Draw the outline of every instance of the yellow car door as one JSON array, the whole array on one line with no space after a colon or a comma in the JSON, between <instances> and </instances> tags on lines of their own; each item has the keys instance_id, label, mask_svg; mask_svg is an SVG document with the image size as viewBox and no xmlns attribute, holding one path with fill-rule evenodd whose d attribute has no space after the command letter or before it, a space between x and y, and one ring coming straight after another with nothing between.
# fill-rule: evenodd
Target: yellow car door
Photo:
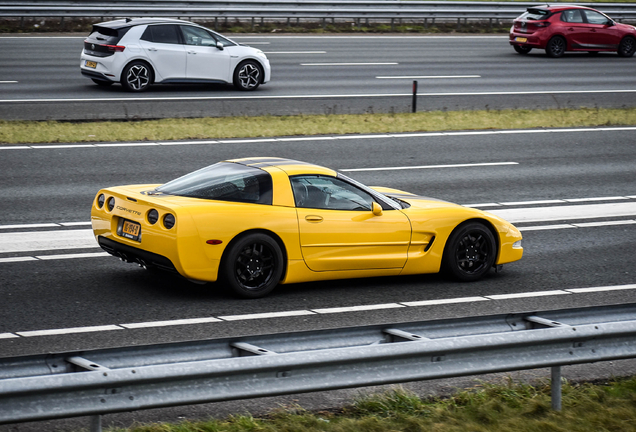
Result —
<instances>
[{"instance_id":1,"label":"yellow car door","mask_svg":"<svg viewBox=\"0 0 636 432\"><path fill-rule=\"evenodd\" d=\"M308 267L314 271L356 270L402 268L407 260L407 253L411 236L411 227L409 219L398 209L383 209L370 194L354 185L335 177L319 175L304 175L291 178L297 210L302 255Z\"/></svg>"}]
</instances>

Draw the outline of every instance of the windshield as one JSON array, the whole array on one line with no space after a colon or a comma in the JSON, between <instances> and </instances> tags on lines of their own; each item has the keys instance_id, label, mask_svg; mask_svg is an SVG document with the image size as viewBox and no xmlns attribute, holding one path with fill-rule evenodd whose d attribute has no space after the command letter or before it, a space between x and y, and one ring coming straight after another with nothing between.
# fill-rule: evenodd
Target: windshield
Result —
<instances>
[{"instance_id":1,"label":"windshield","mask_svg":"<svg viewBox=\"0 0 636 432\"><path fill-rule=\"evenodd\" d=\"M264 170L235 163L222 162L204 168L171 181L156 188L156 192L172 195L203 199L265 204L272 204L272 183L271 176Z\"/></svg>"}]
</instances>

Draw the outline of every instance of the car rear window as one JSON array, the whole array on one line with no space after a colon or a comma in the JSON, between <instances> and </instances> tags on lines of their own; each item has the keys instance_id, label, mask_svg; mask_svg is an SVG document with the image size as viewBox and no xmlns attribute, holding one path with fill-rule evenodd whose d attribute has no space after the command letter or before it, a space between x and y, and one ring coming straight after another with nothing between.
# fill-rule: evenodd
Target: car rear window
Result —
<instances>
[{"instance_id":1,"label":"car rear window","mask_svg":"<svg viewBox=\"0 0 636 432\"><path fill-rule=\"evenodd\" d=\"M172 195L203 199L264 204L272 204L272 180L270 175L264 170L235 163L221 162L199 170L169 182L156 188L156 192Z\"/></svg>"},{"instance_id":2,"label":"car rear window","mask_svg":"<svg viewBox=\"0 0 636 432\"><path fill-rule=\"evenodd\" d=\"M89 40L100 43L113 44L117 44L121 39L128 31L131 27L128 27L117 29L110 28L97 25L93 25L92 31L87 40Z\"/></svg>"},{"instance_id":3,"label":"car rear window","mask_svg":"<svg viewBox=\"0 0 636 432\"><path fill-rule=\"evenodd\" d=\"M544 20L550 18L551 12L547 10L543 9L533 8L528 8L526 12L521 15L518 19L533 20Z\"/></svg>"}]
</instances>

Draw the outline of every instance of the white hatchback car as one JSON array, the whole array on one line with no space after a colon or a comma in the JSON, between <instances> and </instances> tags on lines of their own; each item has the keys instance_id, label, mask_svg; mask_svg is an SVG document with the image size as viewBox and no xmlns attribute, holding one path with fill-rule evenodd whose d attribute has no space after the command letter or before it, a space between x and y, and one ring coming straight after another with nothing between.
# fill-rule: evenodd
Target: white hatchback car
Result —
<instances>
[{"instance_id":1,"label":"white hatchback car","mask_svg":"<svg viewBox=\"0 0 636 432\"><path fill-rule=\"evenodd\" d=\"M119 81L126 90L137 92L145 90L153 83L232 83L240 90L254 90L270 80L271 70L267 57L261 50L239 44L211 30L187 21L159 18L128 18L93 25L92 32L84 42L80 66L82 74L90 78L98 85L107 86Z\"/></svg>"}]
</instances>

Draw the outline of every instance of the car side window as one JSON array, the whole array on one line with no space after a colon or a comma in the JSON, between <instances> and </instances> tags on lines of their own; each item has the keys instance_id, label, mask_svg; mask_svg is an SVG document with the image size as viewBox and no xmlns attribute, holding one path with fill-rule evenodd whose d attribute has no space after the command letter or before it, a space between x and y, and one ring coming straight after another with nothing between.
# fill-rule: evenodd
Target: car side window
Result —
<instances>
[{"instance_id":1,"label":"car side window","mask_svg":"<svg viewBox=\"0 0 636 432\"><path fill-rule=\"evenodd\" d=\"M201 28L189 26L181 26L182 31L186 45L207 46L216 46L216 40L212 34Z\"/></svg>"},{"instance_id":2,"label":"car side window","mask_svg":"<svg viewBox=\"0 0 636 432\"><path fill-rule=\"evenodd\" d=\"M562 21L572 23L584 23L584 20L580 10L576 9L572 10L567 10L562 13L561 18Z\"/></svg>"},{"instance_id":3,"label":"car side window","mask_svg":"<svg viewBox=\"0 0 636 432\"><path fill-rule=\"evenodd\" d=\"M587 20L587 22L591 24L604 25L608 25L611 21L604 15L595 11L584 10Z\"/></svg>"},{"instance_id":4,"label":"car side window","mask_svg":"<svg viewBox=\"0 0 636 432\"><path fill-rule=\"evenodd\" d=\"M293 189L296 207L335 210L362 211L369 211L372 209L373 197L364 191L352 185L337 178L328 176L312 175L306 176L297 176L290 178Z\"/></svg>"},{"instance_id":5,"label":"car side window","mask_svg":"<svg viewBox=\"0 0 636 432\"><path fill-rule=\"evenodd\" d=\"M149 25L146 29L141 37L142 40L158 43L173 44L181 44L177 31L177 27L174 25Z\"/></svg>"}]
</instances>

